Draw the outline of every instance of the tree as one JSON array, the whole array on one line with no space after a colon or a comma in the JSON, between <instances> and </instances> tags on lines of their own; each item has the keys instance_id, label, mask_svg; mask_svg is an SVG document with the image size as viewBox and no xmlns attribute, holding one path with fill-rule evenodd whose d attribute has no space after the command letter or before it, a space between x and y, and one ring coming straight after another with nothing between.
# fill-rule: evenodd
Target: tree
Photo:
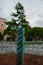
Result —
<instances>
[{"instance_id":1,"label":"tree","mask_svg":"<svg viewBox=\"0 0 43 65\"><path fill-rule=\"evenodd\" d=\"M25 29L25 37L26 39L28 35L26 34L29 32L27 32L30 28L29 24L28 26L29 23L26 19L24 8L21 3L17 3L15 7L16 13L12 13L12 17L13 15L15 22L16 20L17 26L18 27L19 26L23 26Z\"/></svg>"},{"instance_id":2,"label":"tree","mask_svg":"<svg viewBox=\"0 0 43 65\"><path fill-rule=\"evenodd\" d=\"M22 24L27 23L25 19L24 11L24 7L21 5L23 4L17 3L15 7L16 13L12 13L12 16L17 19L15 19L16 21L17 23L18 21L18 25L24 25Z\"/></svg>"},{"instance_id":3,"label":"tree","mask_svg":"<svg viewBox=\"0 0 43 65\"><path fill-rule=\"evenodd\" d=\"M41 32L42 34L41 30L42 32L41 28L37 27L34 27L32 30L34 31L33 34L36 42L38 36L38 40L40 40L41 36Z\"/></svg>"},{"instance_id":4,"label":"tree","mask_svg":"<svg viewBox=\"0 0 43 65\"><path fill-rule=\"evenodd\" d=\"M31 29L31 27L29 25L25 24L25 35L26 39L24 40L28 41L28 33Z\"/></svg>"},{"instance_id":5,"label":"tree","mask_svg":"<svg viewBox=\"0 0 43 65\"><path fill-rule=\"evenodd\" d=\"M6 30L4 30L4 35L6 35L6 34L10 36L6 39L9 41L12 41L13 40L14 42L13 38L15 39L16 38L16 34L14 33L17 33L17 29L16 31L14 24L15 26L15 21L11 21L13 22L6 22L6 23L8 26ZM13 36L14 34L14 37Z\"/></svg>"},{"instance_id":6,"label":"tree","mask_svg":"<svg viewBox=\"0 0 43 65\"><path fill-rule=\"evenodd\" d=\"M43 28L39 28L41 29L39 37L40 40L40 37L43 42Z\"/></svg>"},{"instance_id":7,"label":"tree","mask_svg":"<svg viewBox=\"0 0 43 65\"><path fill-rule=\"evenodd\" d=\"M1 42L4 38L3 34L0 32L0 40Z\"/></svg>"},{"instance_id":8,"label":"tree","mask_svg":"<svg viewBox=\"0 0 43 65\"><path fill-rule=\"evenodd\" d=\"M30 38L31 37L34 41L34 38L36 43L36 40L41 40L39 39L43 38L43 30L41 28L37 27L33 27L28 33L28 37Z\"/></svg>"},{"instance_id":9,"label":"tree","mask_svg":"<svg viewBox=\"0 0 43 65\"><path fill-rule=\"evenodd\" d=\"M31 27L28 25L29 23L26 19L24 8L22 5L23 4L17 3L15 7L16 12L14 13L12 13L12 18L13 16L12 20L6 23L8 26L4 33L7 33L10 37L10 38L14 37L12 36L15 35L15 32L17 36L18 31L17 27L18 29L18 26L23 26L25 29L25 38L29 38L28 37L27 33L28 35L28 31ZM15 37L16 39L16 36Z\"/></svg>"}]
</instances>

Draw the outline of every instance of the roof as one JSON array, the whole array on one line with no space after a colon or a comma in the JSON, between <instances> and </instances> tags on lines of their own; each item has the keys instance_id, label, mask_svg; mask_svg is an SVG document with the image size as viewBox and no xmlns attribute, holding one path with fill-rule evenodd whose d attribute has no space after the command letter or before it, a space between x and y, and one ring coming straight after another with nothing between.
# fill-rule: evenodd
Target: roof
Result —
<instances>
[{"instance_id":1,"label":"roof","mask_svg":"<svg viewBox=\"0 0 43 65\"><path fill-rule=\"evenodd\" d=\"M4 18L0 18L0 19L7 20Z\"/></svg>"}]
</instances>

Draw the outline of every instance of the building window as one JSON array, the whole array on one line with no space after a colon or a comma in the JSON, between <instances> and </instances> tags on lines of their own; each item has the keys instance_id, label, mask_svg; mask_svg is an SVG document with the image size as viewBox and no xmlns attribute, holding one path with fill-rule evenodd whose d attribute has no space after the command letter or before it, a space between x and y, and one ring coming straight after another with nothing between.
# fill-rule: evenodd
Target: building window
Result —
<instances>
[{"instance_id":1,"label":"building window","mask_svg":"<svg viewBox=\"0 0 43 65\"><path fill-rule=\"evenodd\" d=\"M2 25L3 27L3 24Z\"/></svg>"}]
</instances>

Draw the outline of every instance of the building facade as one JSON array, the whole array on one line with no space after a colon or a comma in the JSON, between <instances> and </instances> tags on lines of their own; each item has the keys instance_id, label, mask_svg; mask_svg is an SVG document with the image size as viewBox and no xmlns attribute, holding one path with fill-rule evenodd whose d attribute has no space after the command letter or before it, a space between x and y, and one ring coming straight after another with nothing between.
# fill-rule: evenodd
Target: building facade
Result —
<instances>
[{"instance_id":1,"label":"building facade","mask_svg":"<svg viewBox=\"0 0 43 65\"><path fill-rule=\"evenodd\" d=\"M0 32L3 33L6 28L6 22L5 24L6 20L7 19L1 18L0 19Z\"/></svg>"}]
</instances>

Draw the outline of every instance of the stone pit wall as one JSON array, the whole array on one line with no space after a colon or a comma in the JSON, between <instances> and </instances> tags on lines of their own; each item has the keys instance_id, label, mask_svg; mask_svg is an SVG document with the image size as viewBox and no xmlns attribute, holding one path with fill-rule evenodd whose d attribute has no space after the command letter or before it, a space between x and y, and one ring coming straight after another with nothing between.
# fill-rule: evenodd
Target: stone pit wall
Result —
<instances>
[{"instance_id":1,"label":"stone pit wall","mask_svg":"<svg viewBox=\"0 0 43 65\"><path fill-rule=\"evenodd\" d=\"M43 56L33 55L29 54L25 54L24 57L24 65L43 65ZM1 54L0 57L0 65L16 65L16 55L11 53L12 54Z\"/></svg>"}]
</instances>

